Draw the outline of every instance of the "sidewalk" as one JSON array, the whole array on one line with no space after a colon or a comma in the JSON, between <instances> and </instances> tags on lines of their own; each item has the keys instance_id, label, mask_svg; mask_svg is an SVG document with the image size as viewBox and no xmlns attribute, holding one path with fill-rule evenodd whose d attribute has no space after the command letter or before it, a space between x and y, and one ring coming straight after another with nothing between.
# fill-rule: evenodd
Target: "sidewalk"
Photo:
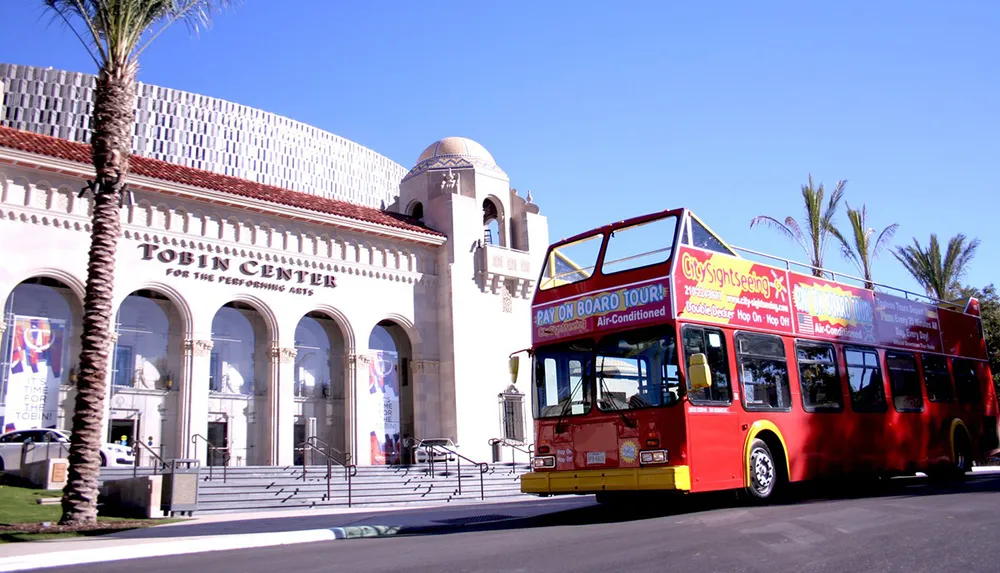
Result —
<instances>
[{"instance_id":1,"label":"sidewalk","mask_svg":"<svg viewBox=\"0 0 1000 573\"><path fill-rule=\"evenodd\" d=\"M519 501L494 503L475 502L391 507L277 511L207 515L180 522L87 538L2 544L0 548L0 571L9 572L60 566L171 555L306 543L364 537L375 537L460 528L468 524L524 519L592 504L593 497L557 499L533 498Z\"/></svg>"}]
</instances>

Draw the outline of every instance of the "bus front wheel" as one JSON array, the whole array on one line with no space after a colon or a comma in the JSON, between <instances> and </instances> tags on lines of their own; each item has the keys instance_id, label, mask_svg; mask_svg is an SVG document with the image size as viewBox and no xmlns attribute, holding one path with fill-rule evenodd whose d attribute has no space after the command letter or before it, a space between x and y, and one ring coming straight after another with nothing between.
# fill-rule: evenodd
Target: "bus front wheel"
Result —
<instances>
[{"instance_id":1,"label":"bus front wheel","mask_svg":"<svg viewBox=\"0 0 1000 573\"><path fill-rule=\"evenodd\" d=\"M768 445L762 439L755 439L751 445L749 456L747 460L749 477L749 487L745 488L751 498L762 501L772 499L775 495L779 485L780 473L776 460Z\"/></svg>"}]
</instances>

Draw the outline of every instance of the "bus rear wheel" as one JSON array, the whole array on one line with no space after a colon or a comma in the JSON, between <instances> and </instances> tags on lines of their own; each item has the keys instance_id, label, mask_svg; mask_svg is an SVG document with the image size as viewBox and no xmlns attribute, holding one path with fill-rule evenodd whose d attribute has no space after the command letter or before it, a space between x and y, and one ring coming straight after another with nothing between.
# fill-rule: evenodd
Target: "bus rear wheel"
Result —
<instances>
[{"instance_id":1,"label":"bus rear wheel","mask_svg":"<svg viewBox=\"0 0 1000 573\"><path fill-rule=\"evenodd\" d=\"M761 501L773 499L780 485L781 474L775 458L766 442L760 439L756 439L751 443L750 453L747 460L749 477L749 486L745 489L752 499Z\"/></svg>"}]
</instances>

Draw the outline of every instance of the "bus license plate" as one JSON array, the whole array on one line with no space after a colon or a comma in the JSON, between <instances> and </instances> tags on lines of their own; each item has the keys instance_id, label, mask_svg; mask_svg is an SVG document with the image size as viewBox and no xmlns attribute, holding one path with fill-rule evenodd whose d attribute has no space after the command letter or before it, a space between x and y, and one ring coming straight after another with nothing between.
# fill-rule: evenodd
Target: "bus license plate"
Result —
<instances>
[{"instance_id":1,"label":"bus license plate","mask_svg":"<svg viewBox=\"0 0 1000 573\"><path fill-rule=\"evenodd\" d=\"M603 452L587 452L587 465L602 465L606 463L606 453L602 451Z\"/></svg>"}]
</instances>

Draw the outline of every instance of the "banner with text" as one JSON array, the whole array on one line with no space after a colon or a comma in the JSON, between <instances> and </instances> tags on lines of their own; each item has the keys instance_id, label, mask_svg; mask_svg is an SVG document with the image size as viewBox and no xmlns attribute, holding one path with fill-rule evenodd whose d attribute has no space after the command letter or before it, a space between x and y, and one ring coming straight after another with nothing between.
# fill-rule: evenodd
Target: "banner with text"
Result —
<instances>
[{"instance_id":1,"label":"banner with text","mask_svg":"<svg viewBox=\"0 0 1000 573\"><path fill-rule=\"evenodd\" d=\"M628 285L612 290L607 290L549 304L534 306L533 311L533 343L548 342L572 336L627 326L636 327L655 323L670 318L669 283L665 278L648 281Z\"/></svg>"},{"instance_id":2,"label":"banner with text","mask_svg":"<svg viewBox=\"0 0 1000 573\"><path fill-rule=\"evenodd\" d=\"M734 326L754 327L789 334L793 333L788 286L788 277L786 271L720 253L716 253L681 247L675 269L675 279L677 303L677 318L684 320L692 320Z\"/></svg>"},{"instance_id":3,"label":"banner with text","mask_svg":"<svg viewBox=\"0 0 1000 573\"><path fill-rule=\"evenodd\" d=\"M395 352L379 351L370 355L368 392L363 394L361 400L365 403L370 426L371 465L387 465L400 463L401 441L400 404L399 392L398 357Z\"/></svg>"},{"instance_id":4,"label":"banner with text","mask_svg":"<svg viewBox=\"0 0 1000 573\"><path fill-rule=\"evenodd\" d=\"M65 321L35 317L15 316L10 344L5 400L4 430L55 427L60 383L64 368L65 332Z\"/></svg>"},{"instance_id":5,"label":"banner with text","mask_svg":"<svg viewBox=\"0 0 1000 573\"><path fill-rule=\"evenodd\" d=\"M880 293L875 293L875 319L877 335L881 344L920 351L942 352L942 340L938 310L937 306Z\"/></svg>"},{"instance_id":6,"label":"banner with text","mask_svg":"<svg viewBox=\"0 0 1000 573\"><path fill-rule=\"evenodd\" d=\"M874 314L875 304L872 291L795 273L789 273L796 330L798 334L838 341L865 344L873 344L877 343Z\"/></svg>"}]
</instances>

